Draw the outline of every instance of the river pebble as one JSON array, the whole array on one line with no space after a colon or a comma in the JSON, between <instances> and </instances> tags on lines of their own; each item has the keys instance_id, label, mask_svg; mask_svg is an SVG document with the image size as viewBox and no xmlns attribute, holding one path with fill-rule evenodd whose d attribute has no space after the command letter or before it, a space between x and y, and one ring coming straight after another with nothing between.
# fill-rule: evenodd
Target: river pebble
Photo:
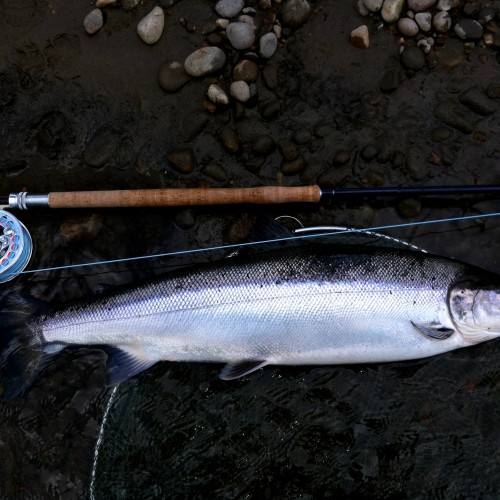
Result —
<instances>
[{"instance_id":1,"label":"river pebble","mask_svg":"<svg viewBox=\"0 0 500 500\"><path fill-rule=\"evenodd\" d=\"M426 178L427 174L427 171L425 159L421 149L417 147L410 147L406 154L406 168L409 176L412 180L416 181L420 181Z\"/></svg>"},{"instance_id":2,"label":"river pebble","mask_svg":"<svg viewBox=\"0 0 500 500\"><path fill-rule=\"evenodd\" d=\"M355 8L359 15L363 17L367 16L370 14L370 10L368 10L363 1L364 0L357 0L355 4Z\"/></svg>"},{"instance_id":3,"label":"river pebble","mask_svg":"<svg viewBox=\"0 0 500 500\"><path fill-rule=\"evenodd\" d=\"M203 47L190 54L186 59L184 65L185 71L190 75L194 77L201 77L219 70L223 67L226 57L224 51L217 47Z\"/></svg>"},{"instance_id":4,"label":"river pebble","mask_svg":"<svg viewBox=\"0 0 500 500\"><path fill-rule=\"evenodd\" d=\"M369 47L369 33L367 25L361 25L353 30L350 35L351 42L355 47L365 49Z\"/></svg>"},{"instance_id":5,"label":"river pebble","mask_svg":"<svg viewBox=\"0 0 500 500\"><path fill-rule=\"evenodd\" d=\"M495 19L495 13L494 9L490 8L482 8L479 12L477 18L478 21L483 25L487 24Z\"/></svg>"},{"instance_id":6,"label":"river pebble","mask_svg":"<svg viewBox=\"0 0 500 500\"><path fill-rule=\"evenodd\" d=\"M419 31L419 27L416 22L412 19L406 17L398 19L398 28L401 33L405 36L412 37L416 35Z\"/></svg>"},{"instance_id":7,"label":"river pebble","mask_svg":"<svg viewBox=\"0 0 500 500\"><path fill-rule=\"evenodd\" d=\"M186 209L177 213L175 217L174 222L177 227L182 230L187 230L195 226L196 222L196 215L192 209Z\"/></svg>"},{"instance_id":8,"label":"river pebble","mask_svg":"<svg viewBox=\"0 0 500 500\"><path fill-rule=\"evenodd\" d=\"M289 161L286 160L282 162L280 170L285 175L290 176L299 174L304 168L306 163L305 158L300 154L296 159Z\"/></svg>"},{"instance_id":9,"label":"river pebble","mask_svg":"<svg viewBox=\"0 0 500 500\"><path fill-rule=\"evenodd\" d=\"M253 26L246 23L238 22L230 23L226 29L226 33L229 41L234 48L238 50L243 50L247 49L251 47L255 40L255 35Z\"/></svg>"},{"instance_id":10,"label":"river pebble","mask_svg":"<svg viewBox=\"0 0 500 500\"><path fill-rule=\"evenodd\" d=\"M450 15L447 11L441 11L436 14L433 18L433 25L434 29L440 33L445 33L450 29L452 22Z\"/></svg>"},{"instance_id":11,"label":"river pebble","mask_svg":"<svg viewBox=\"0 0 500 500\"><path fill-rule=\"evenodd\" d=\"M93 213L79 216L72 216L64 221L61 225L59 231L60 235L66 243L76 243L93 240L97 237L104 227L102 214Z\"/></svg>"},{"instance_id":12,"label":"river pebble","mask_svg":"<svg viewBox=\"0 0 500 500\"><path fill-rule=\"evenodd\" d=\"M275 147L275 143L272 137L268 135L259 135L252 143L252 151L257 154L263 156L268 156L274 151Z\"/></svg>"},{"instance_id":13,"label":"river pebble","mask_svg":"<svg viewBox=\"0 0 500 500\"><path fill-rule=\"evenodd\" d=\"M427 10L433 6L437 1L438 0L408 0L408 8L413 11L416 12L420 12L426 10Z\"/></svg>"},{"instance_id":14,"label":"river pebble","mask_svg":"<svg viewBox=\"0 0 500 500\"><path fill-rule=\"evenodd\" d=\"M167 153L167 158L168 162L172 165L174 169L180 173L185 174L189 174L194 171L195 164L195 160L193 151L189 148L183 148L179 149L175 149L171 150Z\"/></svg>"},{"instance_id":15,"label":"river pebble","mask_svg":"<svg viewBox=\"0 0 500 500\"><path fill-rule=\"evenodd\" d=\"M217 14L225 18L231 18L235 17L240 13L244 6L244 0L220 0L216 3L215 8Z\"/></svg>"},{"instance_id":16,"label":"river pebble","mask_svg":"<svg viewBox=\"0 0 500 500\"><path fill-rule=\"evenodd\" d=\"M254 26L254 22L253 17L252 17L248 15L240 15L237 20L240 22L242 22L251 25L253 28Z\"/></svg>"},{"instance_id":17,"label":"river pebble","mask_svg":"<svg viewBox=\"0 0 500 500\"><path fill-rule=\"evenodd\" d=\"M306 129L302 129L298 130L294 133L293 138L294 142L299 145L304 145L309 143L312 139L312 135L310 131Z\"/></svg>"},{"instance_id":18,"label":"river pebble","mask_svg":"<svg viewBox=\"0 0 500 500\"><path fill-rule=\"evenodd\" d=\"M240 147L240 142L238 134L231 126L225 126L220 129L219 134L220 139L225 149L231 153L237 153Z\"/></svg>"},{"instance_id":19,"label":"river pebble","mask_svg":"<svg viewBox=\"0 0 500 500\"><path fill-rule=\"evenodd\" d=\"M405 4L405 0L384 0L384 2L381 11L381 15L385 22L389 23L393 23L397 21L401 14L403 8Z\"/></svg>"},{"instance_id":20,"label":"river pebble","mask_svg":"<svg viewBox=\"0 0 500 500\"><path fill-rule=\"evenodd\" d=\"M284 159L288 161L292 161L298 158L299 152L296 146L290 139L284 138L279 141L278 144L279 150Z\"/></svg>"},{"instance_id":21,"label":"river pebble","mask_svg":"<svg viewBox=\"0 0 500 500\"><path fill-rule=\"evenodd\" d=\"M261 115L264 119L269 120L273 119L280 114L281 110L281 104L278 99L274 99L264 104L261 109Z\"/></svg>"},{"instance_id":22,"label":"river pebble","mask_svg":"<svg viewBox=\"0 0 500 500\"><path fill-rule=\"evenodd\" d=\"M233 70L233 75L232 73L233 80L242 80L246 82L255 82L258 77L258 65L253 61L246 59L241 59L236 65Z\"/></svg>"},{"instance_id":23,"label":"river pebble","mask_svg":"<svg viewBox=\"0 0 500 500\"><path fill-rule=\"evenodd\" d=\"M283 24L292 27L299 27L305 23L308 19L310 15L311 11L311 6L307 0L285 0L281 6L280 10L281 20Z\"/></svg>"},{"instance_id":24,"label":"river pebble","mask_svg":"<svg viewBox=\"0 0 500 500\"><path fill-rule=\"evenodd\" d=\"M424 54L420 48L416 47L407 47L401 54L401 62L406 69L418 70L422 69L425 65L425 58Z\"/></svg>"},{"instance_id":25,"label":"river pebble","mask_svg":"<svg viewBox=\"0 0 500 500\"><path fill-rule=\"evenodd\" d=\"M385 72L379 84L380 89L384 92L393 92L398 88L400 84L400 80L398 70L395 68L391 68Z\"/></svg>"},{"instance_id":26,"label":"river pebble","mask_svg":"<svg viewBox=\"0 0 500 500\"><path fill-rule=\"evenodd\" d=\"M377 12L382 8L383 0L362 0L362 2L367 9L371 12Z\"/></svg>"},{"instance_id":27,"label":"river pebble","mask_svg":"<svg viewBox=\"0 0 500 500\"><path fill-rule=\"evenodd\" d=\"M458 37L464 40L468 39L471 40L478 40L482 38L483 34L483 28L480 23L476 21L471 19L463 18L456 23L454 27L454 31Z\"/></svg>"},{"instance_id":28,"label":"river pebble","mask_svg":"<svg viewBox=\"0 0 500 500\"><path fill-rule=\"evenodd\" d=\"M160 38L163 32L165 22L163 9L157 6L138 23L137 28L137 33L143 42L149 45L155 44Z\"/></svg>"},{"instance_id":29,"label":"river pebble","mask_svg":"<svg viewBox=\"0 0 500 500\"><path fill-rule=\"evenodd\" d=\"M464 133L469 134L473 132L473 124L467 118L457 111L457 102L450 100L444 100L439 103L434 110L434 116L443 123Z\"/></svg>"},{"instance_id":30,"label":"river pebble","mask_svg":"<svg viewBox=\"0 0 500 500\"><path fill-rule=\"evenodd\" d=\"M209 86L207 93L208 96L211 101L217 104L228 105L229 103L229 98L225 91L217 84L213 84Z\"/></svg>"},{"instance_id":31,"label":"river pebble","mask_svg":"<svg viewBox=\"0 0 500 500\"><path fill-rule=\"evenodd\" d=\"M460 6L462 2L461 0L438 0L438 2L436 8L441 11L448 11L452 9L456 8Z\"/></svg>"},{"instance_id":32,"label":"river pebble","mask_svg":"<svg viewBox=\"0 0 500 500\"><path fill-rule=\"evenodd\" d=\"M275 33L269 32L261 37L259 41L259 50L261 57L266 58L270 58L275 52L277 48L278 41Z\"/></svg>"},{"instance_id":33,"label":"river pebble","mask_svg":"<svg viewBox=\"0 0 500 500\"><path fill-rule=\"evenodd\" d=\"M228 175L224 167L215 161L211 161L203 170L203 174L211 178L216 181L221 182L226 182Z\"/></svg>"},{"instance_id":34,"label":"river pebble","mask_svg":"<svg viewBox=\"0 0 500 500\"><path fill-rule=\"evenodd\" d=\"M176 92L182 88L190 79L190 77L186 72L181 62L177 61L166 61L160 68L158 74L158 82L161 88L167 92L171 93Z\"/></svg>"},{"instance_id":35,"label":"river pebble","mask_svg":"<svg viewBox=\"0 0 500 500\"><path fill-rule=\"evenodd\" d=\"M398 202L397 207L397 211L400 216L405 219L415 218L419 216L421 212L421 203L420 199L416 198L406 198Z\"/></svg>"},{"instance_id":36,"label":"river pebble","mask_svg":"<svg viewBox=\"0 0 500 500\"><path fill-rule=\"evenodd\" d=\"M120 4L123 9L127 11L130 11L136 9L139 4L141 0L121 0Z\"/></svg>"},{"instance_id":37,"label":"river pebble","mask_svg":"<svg viewBox=\"0 0 500 500\"><path fill-rule=\"evenodd\" d=\"M263 68L262 73L264 80L265 85L271 90L277 89L279 85L279 74L277 69L274 65L270 64L266 64Z\"/></svg>"},{"instance_id":38,"label":"river pebble","mask_svg":"<svg viewBox=\"0 0 500 500\"><path fill-rule=\"evenodd\" d=\"M92 35L98 32L102 27L104 23L104 20L102 12L100 9L96 8L89 13L84 19L83 23L85 31L89 34Z\"/></svg>"},{"instance_id":39,"label":"river pebble","mask_svg":"<svg viewBox=\"0 0 500 500\"><path fill-rule=\"evenodd\" d=\"M112 158L117 148L119 140L118 136L113 131L106 129L102 129L97 131L86 148L84 154L84 161L89 165L93 167L102 167Z\"/></svg>"},{"instance_id":40,"label":"river pebble","mask_svg":"<svg viewBox=\"0 0 500 500\"><path fill-rule=\"evenodd\" d=\"M464 93L459 96L459 101L473 111L481 115L487 116L495 112L497 108L497 103L493 100L488 97L477 87L473 87Z\"/></svg>"},{"instance_id":41,"label":"river pebble","mask_svg":"<svg viewBox=\"0 0 500 500\"><path fill-rule=\"evenodd\" d=\"M217 28L224 30L226 29L230 22L228 19L224 19L220 18L216 20L215 24Z\"/></svg>"},{"instance_id":42,"label":"river pebble","mask_svg":"<svg viewBox=\"0 0 500 500\"><path fill-rule=\"evenodd\" d=\"M420 12L415 15L415 21L419 27L423 32L427 32L431 30L432 26L432 14L429 12Z\"/></svg>"},{"instance_id":43,"label":"river pebble","mask_svg":"<svg viewBox=\"0 0 500 500\"><path fill-rule=\"evenodd\" d=\"M106 7L110 5L113 5L117 3L117 0L97 0L95 6L96 4L96 7L101 9Z\"/></svg>"},{"instance_id":44,"label":"river pebble","mask_svg":"<svg viewBox=\"0 0 500 500\"><path fill-rule=\"evenodd\" d=\"M250 97L250 89L248 85L245 81L242 80L232 81L230 88L230 93L232 97L241 102L247 102Z\"/></svg>"}]
</instances>

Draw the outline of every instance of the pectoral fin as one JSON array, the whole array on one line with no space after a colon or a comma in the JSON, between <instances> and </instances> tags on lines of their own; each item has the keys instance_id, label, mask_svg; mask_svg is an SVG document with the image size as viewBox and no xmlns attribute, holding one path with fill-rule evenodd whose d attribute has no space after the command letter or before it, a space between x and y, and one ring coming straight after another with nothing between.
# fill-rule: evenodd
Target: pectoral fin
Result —
<instances>
[{"instance_id":1,"label":"pectoral fin","mask_svg":"<svg viewBox=\"0 0 500 500\"><path fill-rule=\"evenodd\" d=\"M128 346L124 347L109 347L105 349L108 356L107 362L108 376L108 384L113 385L124 381L146 370L156 363L157 359L152 359L146 356L144 352L137 348Z\"/></svg>"},{"instance_id":2,"label":"pectoral fin","mask_svg":"<svg viewBox=\"0 0 500 500\"><path fill-rule=\"evenodd\" d=\"M222 370L219 376L220 379L225 380L231 380L236 379L249 374L267 365L269 363L266 361L259 360L255 361L245 361L238 363L227 364Z\"/></svg>"},{"instance_id":3,"label":"pectoral fin","mask_svg":"<svg viewBox=\"0 0 500 500\"><path fill-rule=\"evenodd\" d=\"M444 340L449 338L455 331L452 329L438 325L432 324L419 324L411 321L412 325L421 333L428 337L439 340Z\"/></svg>"}]
</instances>

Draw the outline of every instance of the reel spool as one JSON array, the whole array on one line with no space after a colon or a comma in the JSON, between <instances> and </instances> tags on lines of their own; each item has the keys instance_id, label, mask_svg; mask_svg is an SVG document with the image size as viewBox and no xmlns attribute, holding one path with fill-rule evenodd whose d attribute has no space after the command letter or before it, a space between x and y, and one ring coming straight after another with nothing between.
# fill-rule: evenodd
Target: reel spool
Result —
<instances>
[{"instance_id":1,"label":"reel spool","mask_svg":"<svg viewBox=\"0 0 500 500\"><path fill-rule=\"evenodd\" d=\"M31 237L26 227L16 218L10 213L0 209L0 283L6 282L13 279L27 267L32 254L33 246Z\"/></svg>"}]
</instances>

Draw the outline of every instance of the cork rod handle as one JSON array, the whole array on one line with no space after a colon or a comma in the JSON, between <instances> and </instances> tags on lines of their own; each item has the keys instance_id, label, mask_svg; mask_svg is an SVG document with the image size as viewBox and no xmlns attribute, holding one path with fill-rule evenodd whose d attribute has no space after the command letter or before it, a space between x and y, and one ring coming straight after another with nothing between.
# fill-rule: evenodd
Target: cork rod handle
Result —
<instances>
[{"instance_id":1,"label":"cork rod handle","mask_svg":"<svg viewBox=\"0 0 500 500\"><path fill-rule=\"evenodd\" d=\"M248 188L209 188L205 189L191 188L179 188L131 190L89 191L65 192L50 192L48 205L52 208L88 208L111 207L145 207L178 206L220 205L235 204L269 204L303 202L319 202L321 197L321 191L318 186L293 187L271 186Z\"/></svg>"}]
</instances>

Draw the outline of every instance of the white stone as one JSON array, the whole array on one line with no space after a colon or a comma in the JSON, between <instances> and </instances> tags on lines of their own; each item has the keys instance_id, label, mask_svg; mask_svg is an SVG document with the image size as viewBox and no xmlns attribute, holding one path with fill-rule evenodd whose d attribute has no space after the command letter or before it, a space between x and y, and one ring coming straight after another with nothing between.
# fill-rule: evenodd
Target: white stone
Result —
<instances>
[{"instance_id":1,"label":"white stone","mask_svg":"<svg viewBox=\"0 0 500 500\"><path fill-rule=\"evenodd\" d=\"M455 8L459 7L461 4L460 0L439 0L437 4L436 8L441 11L448 11Z\"/></svg>"},{"instance_id":2,"label":"white stone","mask_svg":"<svg viewBox=\"0 0 500 500\"><path fill-rule=\"evenodd\" d=\"M225 105L229 104L229 99L225 91L218 85L213 84L208 87L207 94L210 100L215 103Z\"/></svg>"},{"instance_id":3,"label":"white stone","mask_svg":"<svg viewBox=\"0 0 500 500\"><path fill-rule=\"evenodd\" d=\"M235 48L239 50L243 50L247 49L251 47L255 40L255 36L253 26L246 23L238 22L233 22L228 25L226 29L226 33L230 43Z\"/></svg>"},{"instance_id":4,"label":"white stone","mask_svg":"<svg viewBox=\"0 0 500 500\"><path fill-rule=\"evenodd\" d=\"M437 1L438 0L408 0L408 7L409 9L414 11L415 12L420 12L428 9L434 5Z\"/></svg>"},{"instance_id":5,"label":"white stone","mask_svg":"<svg viewBox=\"0 0 500 500\"><path fill-rule=\"evenodd\" d=\"M363 0L357 0L357 2L355 4L355 8L359 15L363 16L367 16L371 13L365 5Z\"/></svg>"},{"instance_id":6,"label":"white stone","mask_svg":"<svg viewBox=\"0 0 500 500\"><path fill-rule=\"evenodd\" d=\"M282 34L282 29L281 25L277 24L276 24L274 25L273 26L273 31L278 39L280 39Z\"/></svg>"},{"instance_id":7,"label":"white stone","mask_svg":"<svg viewBox=\"0 0 500 500\"><path fill-rule=\"evenodd\" d=\"M277 48L277 42L278 44L276 33L270 32L261 37L259 41L260 55L264 58L270 58L275 52Z\"/></svg>"},{"instance_id":8,"label":"white stone","mask_svg":"<svg viewBox=\"0 0 500 500\"><path fill-rule=\"evenodd\" d=\"M417 42L417 46L427 54L430 52L431 48L431 46L426 39L422 39Z\"/></svg>"},{"instance_id":9,"label":"white stone","mask_svg":"<svg viewBox=\"0 0 500 500\"><path fill-rule=\"evenodd\" d=\"M350 36L351 42L353 45L359 48L369 48L369 31L367 25L362 25L352 31Z\"/></svg>"},{"instance_id":10,"label":"white stone","mask_svg":"<svg viewBox=\"0 0 500 500\"><path fill-rule=\"evenodd\" d=\"M382 7L383 1L385 0L362 0L362 2L368 11L373 12L378 12Z\"/></svg>"},{"instance_id":11,"label":"white stone","mask_svg":"<svg viewBox=\"0 0 500 500\"><path fill-rule=\"evenodd\" d=\"M220 0L215 4L215 9L218 14L223 17L230 18L237 16L244 7L244 0Z\"/></svg>"},{"instance_id":12,"label":"white stone","mask_svg":"<svg viewBox=\"0 0 500 500\"><path fill-rule=\"evenodd\" d=\"M221 18L218 18L215 23L217 27L217 28L225 30L229 24L229 20Z\"/></svg>"},{"instance_id":13,"label":"white stone","mask_svg":"<svg viewBox=\"0 0 500 500\"><path fill-rule=\"evenodd\" d=\"M251 25L254 26L254 18L248 15L242 15L238 17L238 21L241 22L243 22Z\"/></svg>"},{"instance_id":14,"label":"white stone","mask_svg":"<svg viewBox=\"0 0 500 500\"><path fill-rule=\"evenodd\" d=\"M184 64L185 71L191 76L197 77L204 76L213 72L217 71L222 68L225 62L225 54L223 50L217 47L204 47L197 50L187 57Z\"/></svg>"},{"instance_id":15,"label":"white stone","mask_svg":"<svg viewBox=\"0 0 500 500\"><path fill-rule=\"evenodd\" d=\"M233 82L230 87L230 94L236 99L241 102L246 102L250 97L250 89L247 83L241 80Z\"/></svg>"},{"instance_id":16,"label":"white stone","mask_svg":"<svg viewBox=\"0 0 500 500\"><path fill-rule=\"evenodd\" d=\"M83 24L85 29L88 34L92 35L101 29L104 23L103 15L100 9L96 8L89 13L84 19Z\"/></svg>"},{"instance_id":17,"label":"white stone","mask_svg":"<svg viewBox=\"0 0 500 500\"><path fill-rule=\"evenodd\" d=\"M399 18L401 14L403 8L405 4L405 0L384 0L383 7L382 5L381 15L384 21L388 23L392 23L396 22Z\"/></svg>"},{"instance_id":18,"label":"white stone","mask_svg":"<svg viewBox=\"0 0 500 500\"><path fill-rule=\"evenodd\" d=\"M407 17L398 19L398 28L401 33L405 36L412 37L418 33L419 29L417 23L413 20Z\"/></svg>"},{"instance_id":19,"label":"white stone","mask_svg":"<svg viewBox=\"0 0 500 500\"><path fill-rule=\"evenodd\" d=\"M415 15L415 20L419 27L423 32L427 32L431 30L432 26L432 14L429 12L420 12Z\"/></svg>"},{"instance_id":20,"label":"white stone","mask_svg":"<svg viewBox=\"0 0 500 500\"><path fill-rule=\"evenodd\" d=\"M138 23L137 32L143 42L149 45L156 43L160 38L163 32L165 22L163 9L161 7L157 6Z\"/></svg>"},{"instance_id":21,"label":"white stone","mask_svg":"<svg viewBox=\"0 0 500 500\"><path fill-rule=\"evenodd\" d=\"M441 11L436 14L433 19L433 26L435 30L441 33L447 32L450 28L452 23L450 15L447 11Z\"/></svg>"}]
</instances>

